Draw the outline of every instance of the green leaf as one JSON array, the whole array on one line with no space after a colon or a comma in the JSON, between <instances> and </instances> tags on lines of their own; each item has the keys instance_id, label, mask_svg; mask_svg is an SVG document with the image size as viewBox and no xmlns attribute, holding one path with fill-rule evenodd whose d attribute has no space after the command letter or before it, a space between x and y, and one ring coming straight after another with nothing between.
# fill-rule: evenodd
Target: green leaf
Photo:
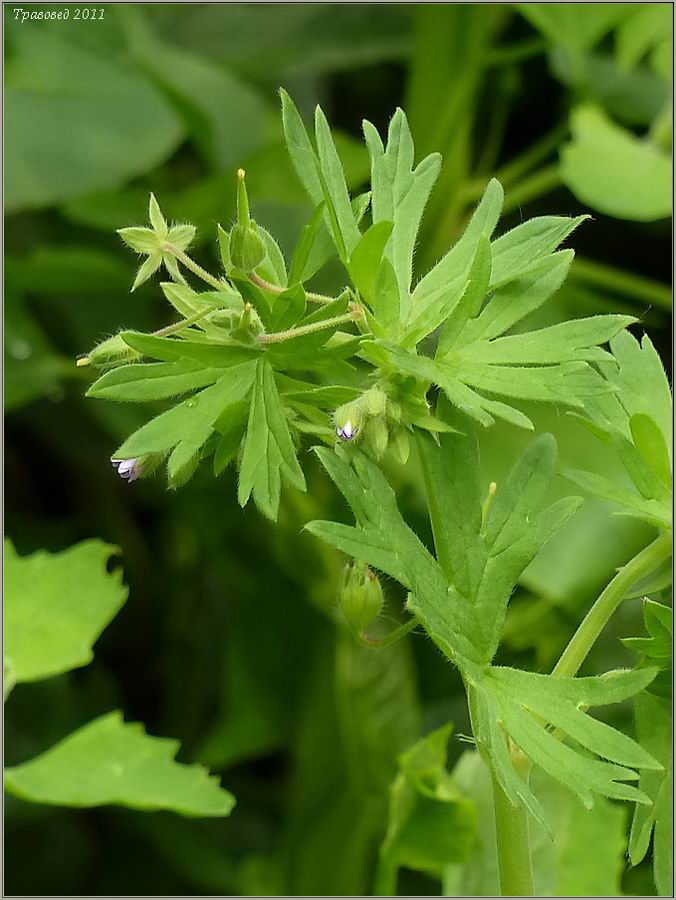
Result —
<instances>
[{"instance_id":1,"label":"green leaf","mask_svg":"<svg viewBox=\"0 0 676 900\"><path fill-rule=\"evenodd\" d=\"M93 658L92 645L126 601L127 589L122 583L122 570L107 572L107 562L118 549L98 540L87 540L56 554L39 551L29 556L19 558L10 541L5 541L5 665L9 672L12 683L30 682L53 676L88 664Z\"/></svg>"},{"instance_id":2,"label":"green leaf","mask_svg":"<svg viewBox=\"0 0 676 900\"><path fill-rule=\"evenodd\" d=\"M256 365L255 381L239 475L238 501L243 507L252 495L259 510L270 519L276 520L279 507L282 480L301 490L305 490L305 481L290 434L285 410L275 383L272 368L266 360L262 359Z\"/></svg>"},{"instance_id":3,"label":"green leaf","mask_svg":"<svg viewBox=\"0 0 676 900\"><path fill-rule=\"evenodd\" d=\"M590 217L585 215L574 218L547 216L533 218L507 232L492 243L492 265L491 288L496 288L523 274L539 259L552 253L579 225Z\"/></svg>"},{"instance_id":4,"label":"green leaf","mask_svg":"<svg viewBox=\"0 0 676 900\"><path fill-rule=\"evenodd\" d=\"M658 674L654 681L646 688L650 693L669 701L672 695L673 619L673 612L671 608L645 598L643 605L643 612L645 625L650 637L624 638L623 644L643 657L641 665L648 666L657 666Z\"/></svg>"},{"instance_id":5,"label":"green leaf","mask_svg":"<svg viewBox=\"0 0 676 900\"><path fill-rule=\"evenodd\" d=\"M399 758L399 773L391 784L388 829L380 849L379 868L376 885L378 895L396 892L396 872L401 866L424 872L432 877L441 878L446 865L463 863L468 857L474 845L477 824L476 813L473 803L462 796L446 769L447 744L451 733L451 725L447 725L427 735Z\"/></svg>"},{"instance_id":6,"label":"green leaf","mask_svg":"<svg viewBox=\"0 0 676 900\"><path fill-rule=\"evenodd\" d=\"M670 504L653 499L644 499L637 493L599 474L578 470L568 470L563 473L566 478L574 483L590 494L598 496L624 507L628 514L658 527L670 528L672 522Z\"/></svg>"},{"instance_id":7,"label":"green leaf","mask_svg":"<svg viewBox=\"0 0 676 900\"><path fill-rule=\"evenodd\" d=\"M458 428L458 433L441 435L437 441L429 435L419 435L418 442L434 534L434 540L437 557L446 575L462 595L472 597L476 595L486 562L486 551L480 536L482 521L481 505L482 501L479 462L479 449L476 434L470 422L452 411L444 417Z\"/></svg>"},{"instance_id":8,"label":"green leaf","mask_svg":"<svg viewBox=\"0 0 676 900\"><path fill-rule=\"evenodd\" d=\"M184 136L183 125L160 92L145 78L130 67L124 67L120 60L68 42L55 29L19 28L13 30L12 41L14 51L5 100L9 139L6 148L7 190L5 200L7 213L50 206L92 191L116 188L160 164L172 154Z\"/></svg>"},{"instance_id":9,"label":"green leaf","mask_svg":"<svg viewBox=\"0 0 676 900\"><path fill-rule=\"evenodd\" d=\"M671 216L672 176L670 155L645 138L637 138L630 132L612 122L599 110L591 106L580 106L571 117L572 141L561 150L561 175L564 182L579 199L593 208L613 217L638 221L651 221Z\"/></svg>"},{"instance_id":10,"label":"green leaf","mask_svg":"<svg viewBox=\"0 0 676 900\"><path fill-rule=\"evenodd\" d=\"M334 239L342 259L346 262L359 242L361 236L351 204L343 170L328 124L321 108L317 106L315 112L315 133L323 193L334 228Z\"/></svg>"},{"instance_id":11,"label":"green leaf","mask_svg":"<svg viewBox=\"0 0 676 900\"><path fill-rule=\"evenodd\" d=\"M284 291L275 298L273 308L273 313L269 328L270 331L282 331L297 325L306 312L306 294L301 284L296 285Z\"/></svg>"},{"instance_id":12,"label":"green leaf","mask_svg":"<svg viewBox=\"0 0 676 900\"><path fill-rule=\"evenodd\" d=\"M304 125L296 107L286 91L280 88L280 95L282 107L282 120L285 138L293 166L301 182L315 207L324 202L324 193L318 170L318 161Z\"/></svg>"},{"instance_id":13,"label":"green leaf","mask_svg":"<svg viewBox=\"0 0 676 900\"><path fill-rule=\"evenodd\" d=\"M506 753L505 734L492 723L501 722L506 734L535 764L576 794L587 808L591 808L594 792L610 798L633 800L639 803L650 803L644 793L626 782L638 779L638 774L626 765L659 771L661 765L648 752L625 735L593 719L578 708L582 705L596 705L616 702L639 690L655 676L655 669L580 679L545 676L513 669L491 668L477 686L484 712L478 718L477 739L488 751L494 764L502 756L503 762L495 767L496 777L514 804L522 800L538 820L545 824L544 814L531 790L515 771ZM548 723L573 740L573 746L569 746L544 726ZM576 749L581 745L588 753Z\"/></svg>"},{"instance_id":14,"label":"green leaf","mask_svg":"<svg viewBox=\"0 0 676 900\"><path fill-rule=\"evenodd\" d=\"M632 865L638 865L647 853L651 835L654 830L653 847L653 870L655 885L660 896L670 896L673 892L673 762L672 739L672 705L670 700L665 700L644 692L637 696L634 702L637 735L642 744L663 764L664 772L643 771L638 786L652 800L652 806L636 805L632 822L629 843L629 857Z\"/></svg>"},{"instance_id":15,"label":"green leaf","mask_svg":"<svg viewBox=\"0 0 676 900\"><path fill-rule=\"evenodd\" d=\"M616 32L616 53L619 66L624 70L632 70L646 53L663 42L672 31L672 15L668 7L660 4L640 5L636 12L623 20Z\"/></svg>"},{"instance_id":16,"label":"green leaf","mask_svg":"<svg viewBox=\"0 0 676 900\"><path fill-rule=\"evenodd\" d=\"M348 269L353 282L366 301L373 307L374 295L376 279L385 247L392 233L393 223L389 221L381 221L372 225L362 236L353 251L348 264Z\"/></svg>"},{"instance_id":17,"label":"green leaf","mask_svg":"<svg viewBox=\"0 0 676 900\"><path fill-rule=\"evenodd\" d=\"M620 3L595 4L588 8L581 8L578 4L570 3L554 5L547 3L522 4L518 4L519 12L526 18L554 44L560 44L572 50L583 52L591 48L619 21L632 10L632 6Z\"/></svg>"},{"instance_id":18,"label":"green leaf","mask_svg":"<svg viewBox=\"0 0 676 900\"><path fill-rule=\"evenodd\" d=\"M600 439L610 443L618 454L637 490L633 491L621 483L615 483L601 475L573 470L566 475L587 490L621 505L629 510L629 514L663 528L671 528L671 390L659 357L646 335L640 344L629 332L622 332L609 342L613 357L599 364L599 368L609 384L613 386L614 393L588 398L585 405L588 418L581 419Z\"/></svg>"},{"instance_id":19,"label":"green leaf","mask_svg":"<svg viewBox=\"0 0 676 900\"><path fill-rule=\"evenodd\" d=\"M397 109L389 125L387 145L385 149L375 127L368 120L362 123L371 163L372 210L374 223L389 221L393 223L392 237L385 251L396 273L402 304L403 317L407 318L410 308L410 297L415 243L424 209L441 167L441 157L435 153L423 159L414 169L414 152L413 141L406 116L401 109Z\"/></svg>"},{"instance_id":20,"label":"green leaf","mask_svg":"<svg viewBox=\"0 0 676 900\"><path fill-rule=\"evenodd\" d=\"M490 340L507 331L532 312L544 304L559 288L567 276L574 254L573 250L563 250L543 257L496 291L475 320L468 323L461 335L468 340Z\"/></svg>"},{"instance_id":21,"label":"green leaf","mask_svg":"<svg viewBox=\"0 0 676 900\"><path fill-rule=\"evenodd\" d=\"M308 224L304 226L294 252L288 281L290 285L302 283L315 273L307 270L312 250L315 246L323 227L325 204L323 200L315 209Z\"/></svg>"},{"instance_id":22,"label":"green leaf","mask_svg":"<svg viewBox=\"0 0 676 900\"><path fill-rule=\"evenodd\" d=\"M216 422L228 408L243 400L249 393L255 378L256 362L250 361L228 368L216 383L151 420L128 438L114 454L115 459L135 458L149 454L165 454L177 448L180 455L185 454L191 456L204 445L213 432Z\"/></svg>"},{"instance_id":23,"label":"green leaf","mask_svg":"<svg viewBox=\"0 0 676 900\"><path fill-rule=\"evenodd\" d=\"M266 249L266 257L256 268L256 273L268 281L280 287L287 287L287 279L286 264L282 253L277 243L273 237L266 229L259 225L258 230L259 234L262 238Z\"/></svg>"},{"instance_id":24,"label":"green leaf","mask_svg":"<svg viewBox=\"0 0 676 900\"><path fill-rule=\"evenodd\" d=\"M441 360L434 360L405 351L393 344L380 341L394 367L428 384L438 384L452 404L484 426L491 426L497 416L521 427L532 429L532 423L525 415L501 402L484 397L482 393L524 400L534 400L582 407L582 398L606 393L611 389L605 381L584 362L574 362L538 367L499 366L471 360L469 348L448 354ZM561 356L567 352L564 344L559 344Z\"/></svg>"},{"instance_id":25,"label":"green leaf","mask_svg":"<svg viewBox=\"0 0 676 900\"><path fill-rule=\"evenodd\" d=\"M435 354L437 358L442 357L451 350L469 320L475 318L479 313L490 284L491 272L491 251L489 239L481 235L477 243L477 249L468 274L468 280L461 298L444 323Z\"/></svg>"},{"instance_id":26,"label":"green leaf","mask_svg":"<svg viewBox=\"0 0 676 900\"><path fill-rule=\"evenodd\" d=\"M126 402L143 402L170 398L208 386L218 380L223 374L221 369L205 368L201 363L187 359L181 359L170 363L134 364L118 367L104 374L88 389L87 396Z\"/></svg>"},{"instance_id":27,"label":"green leaf","mask_svg":"<svg viewBox=\"0 0 676 900\"><path fill-rule=\"evenodd\" d=\"M379 469L358 451L351 454L352 465L327 450L317 450L320 460L349 503L355 515L357 527L327 522L310 522L307 529L348 554L399 580L411 593L407 606L419 618L430 636L459 668L487 664L495 653L507 604L518 577L558 525L572 514L580 501L574 498L564 500L537 514L535 509L553 470L554 460L550 436L534 442L513 471L504 489L505 498L492 513L486 538L477 531L476 481L456 511L463 476L471 485L476 476L475 436L441 435L438 444L430 437L420 437L421 453L427 479L439 501L434 532L439 563L435 561L401 517L393 492Z\"/></svg>"},{"instance_id":28,"label":"green leaf","mask_svg":"<svg viewBox=\"0 0 676 900\"><path fill-rule=\"evenodd\" d=\"M78 807L120 805L145 811L170 810L186 816L227 816L234 806L234 797L220 786L218 778L209 776L203 766L178 764L173 759L179 746L177 741L147 736L141 725L124 723L120 712L113 712L100 717L81 728L44 753L29 762L7 769L5 773L5 787L8 792L23 799L45 804Z\"/></svg>"},{"instance_id":29,"label":"green leaf","mask_svg":"<svg viewBox=\"0 0 676 900\"><path fill-rule=\"evenodd\" d=\"M647 464L669 490L672 484L672 477L670 455L663 434L655 422L650 416L643 413L636 413L629 418L629 425L634 445Z\"/></svg>"},{"instance_id":30,"label":"green leaf","mask_svg":"<svg viewBox=\"0 0 676 900\"><path fill-rule=\"evenodd\" d=\"M532 332L507 336L490 341L478 341L457 352L476 362L487 362L493 364L524 365L538 364L542 365L583 360L605 360L608 354L598 349L598 345L606 343L620 331L636 321L634 317L618 315L603 315L580 319L575 319Z\"/></svg>"},{"instance_id":31,"label":"green leaf","mask_svg":"<svg viewBox=\"0 0 676 900\"><path fill-rule=\"evenodd\" d=\"M422 278L413 291L411 311L407 324L406 339L411 344L417 343L446 319L462 296L480 236L490 238L499 218L503 203L504 193L500 183L493 179L488 185L481 201L461 238L447 254Z\"/></svg>"},{"instance_id":32,"label":"green leaf","mask_svg":"<svg viewBox=\"0 0 676 900\"><path fill-rule=\"evenodd\" d=\"M259 348L232 343L206 343L162 337L135 332L122 332L121 336L128 345L144 355L167 362L188 359L207 367L230 367L255 359L261 352Z\"/></svg>"}]
</instances>

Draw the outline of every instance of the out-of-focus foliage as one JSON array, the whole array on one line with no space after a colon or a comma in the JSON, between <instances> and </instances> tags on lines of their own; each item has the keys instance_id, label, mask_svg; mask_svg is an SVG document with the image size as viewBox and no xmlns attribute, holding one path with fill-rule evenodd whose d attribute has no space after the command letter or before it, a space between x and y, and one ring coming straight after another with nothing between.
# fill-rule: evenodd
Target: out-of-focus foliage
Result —
<instances>
[{"instance_id":1,"label":"out-of-focus foliage","mask_svg":"<svg viewBox=\"0 0 676 900\"><path fill-rule=\"evenodd\" d=\"M179 743L148 736L140 724L125 724L119 712L112 712L87 724L39 756L4 770L4 787L10 794L37 803L81 807L116 804L144 810L166 809L192 816L223 816L229 814L235 801L201 765L181 766L172 761ZM19 558L8 540L5 545L5 652L3 660L5 699L15 684L42 680L90 663L93 657L91 646L127 599L127 589L121 582L121 571L106 573L105 565L116 549L94 539L74 546L59 554L36 553L27 558Z\"/></svg>"},{"instance_id":2,"label":"out-of-focus foliage","mask_svg":"<svg viewBox=\"0 0 676 900\"><path fill-rule=\"evenodd\" d=\"M195 257L209 268L219 266L214 223L234 220L235 168L245 167L253 215L277 237L286 258L313 211L283 146L275 93L281 84L296 99L306 123L317 101L340 131L336 142L353 195L360 192L370 164L359 138L362 117L384 131L397 104L406 110L421 157L439 150L444 162L413 261L414 282L456 241L493 173L505 184L504 230L536 215L595 216L576 231L576 255L566 285L524 323L527 331L602 312L639 317L668 369L670 252L669 211L656 179L670 153L670 8L663 4L392 5L103 4L103 20L20 23L5 7L6 63L6 528L22 557L42 548L57 552L87 537L122 547L131 598L97 643L96 665L15 688L6 704L6 762L13 767L55 746L70 732L116 708L181 742L180 761L206 763L223 775L239 802L228 819L199 820L120 809L70 810L6 798L6 890L18 894L362 893L371 890L388 817L388 793L402 753L435 728L453 720L456 736L468 732L462 685L432 644L415 635L376 651L358 647L333 615L343 560L301 529L309 519L346 519L343 504L310 455L301 455L309 493L288 492L274 528L252 509L238 508L233 474L198 473L180 492L167 492L159 479L125 485L107 461L117 446L149 417L140 407L83 399L88 380L73 360L122 325L146 332L169 324L165 299L150 282L131 295L135 264L114 230L144 221L151 189L169 220L196 224ZM621 565L654 538L653 525L609 513L617 508L597 498L578 511L526 569L509 607L498 663L542 671L550 668L589 605ZM600 799L589 814L568 793L554 789L564 843L555 847L537 837L536 865L542 893L654 893L650 818L635 825L631 860L647 859L631 871L622 858L628 826L616 804ZM562 467L628 482L616 452L559 410L524 402L521 408L538 429L556 434ZM634 664L637 656L616 639L644 634L639 600L626 602L590 657L589 672ZM482 483L501 482L526 437L506 422L482 438ZM425 539L419 468L413 455L406 467L388 467L407 519ZM489 851L480 865L446 872L446 893L483 889L494 894ZM669 821L662 805L656 813L655 878L659 892L667 893ZM439 882L403 866L398 875L401 894L434 893ZM453 783L478 805L483 840L491 840L473 769L463 782L464 758ZM569 172L581 140L593 141L604 171ZM638 160L618 187L600 151L618 159L623 150ZM575 871L566 861L588 859L591 847L608 862L599 881L599 867ZM631 715L619 704L608 713L608 723L632 733ZM343 286L338 272L329 268L313 286L331 292ZM403 597L386 582L387 614L398 620ZM654 773L645 772L639 785L649 796L666 796ZM448 745L451 771L463 748L455 736ZM644 591L658 602L669 602L656 582ZM571 489L558 478L552 502ZM36 844L44 848L40 867L33 865ZM644 692L637 702L664 702Z\"/></svg>"}]
</instances>

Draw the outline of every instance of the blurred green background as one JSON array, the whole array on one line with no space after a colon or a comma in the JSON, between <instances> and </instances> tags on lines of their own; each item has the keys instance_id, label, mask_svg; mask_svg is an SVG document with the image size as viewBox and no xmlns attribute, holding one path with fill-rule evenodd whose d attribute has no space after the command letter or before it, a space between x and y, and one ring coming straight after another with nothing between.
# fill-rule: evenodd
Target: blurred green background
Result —
<instances>
[{"instance_id":1,"label":"blurred green background","mask_svg":"<svg viewBox=\"0 0 676 900\"><path fill-rule=\"evenodd\" d=\"M417 250L421 272L455 240L490 175L497 174L507 188L503 230L537 214L594 215L570 241L579 255L568 283L530 326L609 310L638 315L669 367L671 247L671 8L668 4L230 5L194 4L98 5L95 18L75 20L76 6L28 6L29 11L70 9L68 21L22 21L5 5L5 276L6 530L20 553L61 549L93 535L119 545L131 598L97 643L95 663L77 672L15 690L6 705L6 764L27 760L96 715L118 707L153 733L181 739L181 759L202 761L218 772L239 801L229 820L194 820L108 808L77 812L6 800L5 890L9 894L357 894L368 891L396 758L419 734L452 719L457 734L469 731L461 683L429 643L416 636L375 657L353 645L332 618L341 559L300 531L308 519L345 515L336 493L305 452L308 494L286 493L276 528L250 507L239 509L231 470L215 482L205 466L183 490L168 492L160 476L127 486L110 467L109 455L152 411L83 398L91 376L73 360L122 326L151 331L172 321L155 281L129 294L137 261L122 246L114 229L144 222L151 189L170 218L199 226L195 257L210 270L217 269L216 221L228 226L234 215L235 170L245 167L255 216L289 253L311 211L283 149L276 90L284 85L306 116L319 101L336 130L351 189L358 190L368 177L367 154L359 139L362 117L384 130L397 104L409 114L419 155L440 149L445 161ZM550 667L585 609L618 566L652 538L650 530L590 501L531 566L512 605L500 661L540 670ZM562 410L528 412L557 436L565 464L622 473L617 461ZM615 638L640 631L640 611L628 604L589 659L589 672L630 661ZM499 482L525 437L498 425L483 439L485 477ZM424 510L415 462L390 470L407 516L426 540ZM624 875L624 891L649 895L653 888L647 865ZM438 893L437 883L408 872L400 880L401 893ZM341 286L341 271L330 269L316 283L325 291ZM402 601L396 585L386 585L394 610ZM454 739L449 762L463 750Z\"/></svg>"}]
</instances>

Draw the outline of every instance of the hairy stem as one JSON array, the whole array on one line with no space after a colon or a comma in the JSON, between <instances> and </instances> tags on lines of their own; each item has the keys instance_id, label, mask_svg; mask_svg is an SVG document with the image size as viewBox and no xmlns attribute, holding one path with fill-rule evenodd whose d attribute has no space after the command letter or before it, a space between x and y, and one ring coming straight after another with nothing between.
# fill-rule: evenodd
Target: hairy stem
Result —
<instances>
[{"instance_id":1,"label":"hairy stem","mask_svg":"<svg viewBox=\"0 0 676 900\"><path fill-rule=\"evenodd\" d=\"M529 834L528 810L521 804L515 808L493 774L493 793L498 863L501 891L502 896L533 896L533 880ZM527 780L531 762L516 749L511 755L515 767L521 776Z\"/></svg>"},{"instance_id":2,"label":"hairy stem","mask_svg":"<svg viewBox=\"0 0 676 900\"><path fill-rule=\"evenodd\" d=\"M173 334L179 331L185 327L194 324L202 319L209 313L214 311L213 307L209 307L177 322L152 332L153 336L165 337Z\"/></svg>"},{"instance_id":3,"label":"hairy stem","mask_svg":"<svg viewBox=\"0 0 676 900\"><path fill-rule=\"evenodd\" d=\"M270 293L277 294L283 293L286 289L273 284L262 278L252 271L246 274L250 281L262 289ZM336 298L321 294L312 292L306 292L306 298L310 301L322 305L327 305L333 302Z\"/></svg>"},{"instance_id":4,"label":"hairy stem","mask_svg":"<svg viewBox=\"0 0 676 900\"><path fill-rule=\"evenodd\" d=\"M355 321L356 313L352 311L341 315L311 323L307 325L288 329L284 331L270 333L259 335L257 339L259 343L265 344L278 343L302 336L314 333L330 327Z\"/></svg>"},{"instance_id":5,"label":"hairy stem","mask_svg":"<svg viewBox=\"0 0 676 900\"><path fill-rule=\"evenodd\" d=\"M528 811L522 803L515 808L493 776L493 791L497 846L502 896L533 896L531 855L528 831ZM447 577L452 579L452 565L440 536L443 532L442 511L440 507L431 472L425 464L425 455L420 453L429 516L431 524L437 559ZM527 780L530 767L529 760L515 748L512 755L515 768ZM474 732L474 700L471 687L466 686L470 718ZM486 511L495 493L496 486L491 482L485 506Z\"/></svg>"},{"instance_id":6,"label":"hairy stem","mask_svg":"<svg viewBox=\"0 0 676 900\"><path fill-rule=\"evenodd\" d=\"M663 533L622 567L598 598L587 614L568 644L552 672L554 676L575 676L601 632L628 592L640 579L648 575L671 556L671 536Z\"/></svg>"},{"instance_id":7,"label":"hairy stem","mask_svg":"<svg viewBox=\"0 0 676 900\"><path fill-rule=\"evenodd\" d=\"M169 243L164 243L161 248L166 252L171 254L188 269L216 290L221 290L225 284L202 267L181 250Z\"/></svg>"}]
</instances>

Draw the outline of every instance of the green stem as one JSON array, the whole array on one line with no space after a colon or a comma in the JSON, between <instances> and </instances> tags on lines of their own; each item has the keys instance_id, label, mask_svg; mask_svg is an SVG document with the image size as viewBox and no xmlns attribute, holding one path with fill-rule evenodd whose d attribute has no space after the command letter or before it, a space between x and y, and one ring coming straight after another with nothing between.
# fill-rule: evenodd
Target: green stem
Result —
<instances>
[{"instance_id":1,"label":"green stem","mask_svg":"<svg viewBox=\"0 0 676 900\"><path fill-rule=\"evenodd\" d=\"M262 278L252 271L246 274L250 281L262 289L277 295L283 293L286 289L273 284ZM306 291L306 298L312 302L323 305L327 305L334 302L336 298L317 293Z\"/></svg>"},{"instance_id":2,"label":"green stem","mask_svg":"<svg viewBox=\"0 0 676 900\"><path fill-rule=\"evenodd\" d=\"M344 314L287 330L259 335L257 339L259 343L265 344L278 343L302 336L314 333L333 326L355 321L355 312L352 311Z\"/></svg>"},{"instance_id":3,"label":"green stem","mask_svg":"<svg viewBox=\"0 0 676 900\"><path fill-rule=\"evenodd\" d=\"M576 257L570 272L570 279L591 285L606 288L612 291L651 303L671 312L672 306L672 295L669 287L656 281L630 273L618 268L593 261Z\"/></svg>"},{"instance_id":4,"label":"green stem","mask_svg":"<svg viewBox=\"0 0 676 900\"><path fill-rule=\"evenodd\" d=\"M225 284L200 266L185 253L170 243L163 243L162 248L165 252L170 253L188 269L216 290L222 290Z\"/></svg>"},{"instance_id":5,"label":"green stem","mask_svg":"<svg viewBox=\"0 0 676 900\"><path fill-rule=\"evenodd\" d=\"M412 619L394 629L386 635L381 638L371 638L363 631L359 636L359 641L366 646L374 648L378 648L390 646L415 628L418 623L418 619L414 616Z\"/></svg>"},{"instance_id":6,"label":"green stem","mask_svg":"<svg viewBox=\"0 0 676 900\"><path fill-rule=\"evenodd\" d=\"M522 803L519 807L514 807L493 774L493 791L497 850L501 892L502 896L533 896L533 880L529 834L528 811ZM522 777L529 778L530 762L519 751L513 750L512 759L514 766Z\"/></svg>"},{"instance_id":7,"label":"green stem","mask_svg":"<svg viewBox=\"0 0 676 900\"><path fill-rule=\"evenodd\" d=\"M180 321L160 329L152 332L153 336L165 337L175 333L181 330L185 327L194 324L204 318L209 313L214 311L213 307L211 307L187 317Z\"/></svg>"},{"instance_id":8,"label":"green stem","mask_svg":"<svg viewBox=\"0 0 676 900\"><path fill-rule=\"evenodd\" d=\"M386 855L381 853L378 859L374 881L373 895L379 897L391 897L397 895L397 883L398 869Z\"/></svg>"},{"instance_id":9,"label":"green stem","mask_svg":"<svg viewBox=\"0 0 676 900\"><path fill-rule=\"evenodd\" d=\"M522 803L515 808L493 776L493 790L497 848L502 896L533 896L531 856L528 829L528 811ZM434 488L432 473L425 463L425 453L419 452L424 480L427 505L438 562L449 579L452 575L451 561L445 548L445 542L439 538L443 532L443 516L437 493ZM528 759L513 747L512 758L515 769L527 780L530 767ZM473 733L475 728L474 704L472 690L466 683L468 703ZM493 482L489 488L487 504L489 504L495 492Z\"/></svg>"},{"instance_id":10,"label":"green stem","mask_svg":"<svg viewBox=\"0 0 676 900\"><path fill-rule=\"evenodd\" d=\"M642 578L648 575L671 556L671 535L663 533L622 567L598 598L574 634L552 672L554 676L571 677L576 674L605 626L632 587Z\"/></svg>"}]
</instances>

